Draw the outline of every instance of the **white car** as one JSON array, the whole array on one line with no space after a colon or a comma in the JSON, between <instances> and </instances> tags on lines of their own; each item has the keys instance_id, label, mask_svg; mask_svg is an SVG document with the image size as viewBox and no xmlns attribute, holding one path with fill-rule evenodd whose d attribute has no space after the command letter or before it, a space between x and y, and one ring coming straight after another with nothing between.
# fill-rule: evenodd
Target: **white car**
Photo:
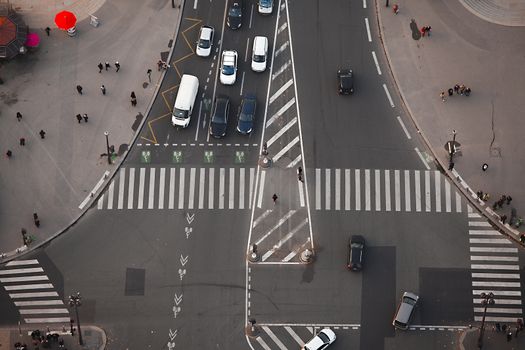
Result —
<instances>
[{"instance_id":1,"label":"white car","mask_svg":"<svg viewBox=\"0 0 525 350\"><path fill-rule=\"evenodd\" d=\"M225 85L232 85L236 82L237 64L238 55L236 51L232 50L224 50L222 54L222 58L221 62L222 62L220 70L220 82Z\"/></svg>"},{"instance_id":2,"label":"white car","mask_svg":"<svg viewBox=\"0 0 525 350\"><path fill-rule=\"evenodd\" d=\"M251 67L253 71L258 72L262 72L266 69L267 63L268 40L267 37L261 36L257 36L254 38L253 47Z\"/></svg>"},{"instance_id":3,"label":"white car","mask_svg":"<svg viewBox=\"0 0 525 350\"><path fill-rule=\"evenodd\" d=\"M259 0L258 5L258 12L261 14L267 15L272 13L273 9L273 0Z\"/></svg>"},{"instance_id":4,"label":"white car","mask_svg":"<svg viewBox=\"0 0 525 350\"><path fill-rule=\"evenodd\" d=\"M326 348L336 340L336 336L334 332L329 328L325 328L318 333L315 337L305 344L302 350L321 350Z\"/></svg>"},{"instance_id":5,"label":"white car","mask_svg":"<svg viewBox=\"0 0 525 350\"><path fill-rule=\"evenodd\" d=\"M211 53L213 42L214 32L214 28L206 25L200 28L199 39L197 42L196 51L196 55L202 57L208 57Z\"/></svg>"}]
</instances>

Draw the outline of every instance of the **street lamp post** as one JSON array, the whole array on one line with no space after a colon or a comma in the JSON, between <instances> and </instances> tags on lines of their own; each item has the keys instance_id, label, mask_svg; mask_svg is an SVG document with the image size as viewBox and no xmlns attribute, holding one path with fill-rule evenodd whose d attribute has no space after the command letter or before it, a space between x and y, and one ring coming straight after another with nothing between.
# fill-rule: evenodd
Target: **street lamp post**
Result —
<instances>
[{"instance_id":1,"label":"street lamp post","mask_svg":"<svg viewBox=\"0 0 525 350\"><path fill-rule=\"evenodd\" d=\"M111 158L109 142L109 133L110 132L106 131L104 133L106 140L107 154L108 164L112 165Z\"/></svg>"},{"instance_id":2,"label":"street lamp post","mask_svg":"<svg viewBox=\"0 0 525 350\"><path fill-rule=\"evenodd\" d=\"M481 303L484 307L484 311L483 314L481 327L479 336L478 341L478 348L481 349L483 344L483 340L485 321L486 313L488 305L494 305L495 303L494 299L494 295L492 292L486 293L482 292L480 296L481 298Z\"/></svg>"},{"instance_id":3,"label":"street lamp post","mask_svg":"<svg viewBox=\"0 0 525 350\"><path fill-rule=\"evenodd\" d=\"M78 307L81 306L81 296L79 292L75 293L77 294L70 295L69 300L69 305L70 307L74 307L76 316L77 328L78 326L79 344L83 346L83 342L81 329L80 324L78 311Z\"/></svg>"}]
</instances>

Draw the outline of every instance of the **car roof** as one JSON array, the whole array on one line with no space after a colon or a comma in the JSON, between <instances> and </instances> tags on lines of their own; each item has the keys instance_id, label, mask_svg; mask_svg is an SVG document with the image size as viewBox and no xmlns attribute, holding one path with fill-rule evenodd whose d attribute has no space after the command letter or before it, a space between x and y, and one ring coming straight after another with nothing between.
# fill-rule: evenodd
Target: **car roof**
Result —
<instances>
[{"instance_id":1,"label":"car roof","mask_svg":"<svg viewBox=\"0 0 525 350\"><path fill-rule=\"evenodd\" d=\"M359 235L352 235L349 241L349 243L365 243L365 240L363 236Z\"/></svg>"},{"instance_id":2,"label":"car roof","mask_svg":"<svg viewBox=\"0 0 525 350\"><path fill-rule=\"evenodd\" d=\"M255 97L250 95L251 96L245 96L242 101L242 113L251 114L253 114L255 109L256 104L256 100Z\"/></svg>"},{"instance_id":3,"label":"car roof","mask_svg":"<svg viewBox=\"0 0 525 350\"><path fill-rule=\"evenodd\" d=\"M213 27L207 26L206 25L201 27L201 37L205 35L207 36L205 37L210 37L212 32L214 31Z\"/></svg>"}]
</instances>

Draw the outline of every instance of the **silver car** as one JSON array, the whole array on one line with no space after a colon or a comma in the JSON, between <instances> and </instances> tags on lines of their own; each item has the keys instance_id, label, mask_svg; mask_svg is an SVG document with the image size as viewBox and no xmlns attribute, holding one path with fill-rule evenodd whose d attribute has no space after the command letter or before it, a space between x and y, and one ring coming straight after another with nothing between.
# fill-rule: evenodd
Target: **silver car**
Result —
<instances>
[{"instance_id":1,"label":"silver car","mask_svg":"<svg viewBox=\"0 0 525 350\"><path fill-rule=\"evenodd\" d=\"M410 322L416 306L418 302L419 298L416 294L409 292L404 292L399 306L395 315L394 319L392 323L394 327L400 329L404 330L408 329Z\"/></svg>"}]
</instances>

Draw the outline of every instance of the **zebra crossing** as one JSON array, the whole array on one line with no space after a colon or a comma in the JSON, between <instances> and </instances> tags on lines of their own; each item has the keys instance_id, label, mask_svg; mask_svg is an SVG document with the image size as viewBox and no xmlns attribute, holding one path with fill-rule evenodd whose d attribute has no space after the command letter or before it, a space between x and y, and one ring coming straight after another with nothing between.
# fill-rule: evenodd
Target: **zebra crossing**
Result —
<instances>
[{"instance_id":1,"label":"zebra crossing","mask_svg":"<svg viewBox=\"0 0 525 350\"><path fill-rule=\"evenodd\" d=\"M489 222L479 214L474 212L468 207L469 238L471 269L474 317L475 321L481 321L483 316L484 308L480 294L492 292L494 296L495 304L487 307L486 322L503 322L514 323L523 316L518 248L513 245L511 241L490 226Z\"/></svg>"},{"instance_id":2,"label":"zebra crossing","mask_svg":"<svg viewBox=\"0 0 525 350\"><path fill-rule=\"evenodd\" d=\"M12 261L6 264L0 271L0 282L10 298L18 308L24 322L29 324L52 323L69 324L70 320L69 311L36 258L31 260L24 260Z\"/></svg>"},{"instance_id":3,"label":"zebra crossing","mask_svg":"<svg viewBox=\"0 0 525 350\"><path fill-rule=\"evenodd\" d=\"M290 349L296 349L303 346L307 342L322 329L326 328L330 328L339 335L343 332L354 332L357 336L360 329L360 324L336 325L297 325L293 324L267 325L263 324L257 327L259 331L253 340L251 338L251 344L255 350L262 349L266 350L277 349L285 350Z\"/></svg>"},{"instance_id":4,"label":"zebra crossing","mask_svg":"<svg viewBox=\"0 0 525 350\"><path fill-rule=\"evenodd\" d=\"M339 210L401 212L432 212L461 213L463 209L461 195L453 189L447 178L438 171L422 170L357 169L325 169L315 168L315 210Z\"/></svg>"}]
</instances>

